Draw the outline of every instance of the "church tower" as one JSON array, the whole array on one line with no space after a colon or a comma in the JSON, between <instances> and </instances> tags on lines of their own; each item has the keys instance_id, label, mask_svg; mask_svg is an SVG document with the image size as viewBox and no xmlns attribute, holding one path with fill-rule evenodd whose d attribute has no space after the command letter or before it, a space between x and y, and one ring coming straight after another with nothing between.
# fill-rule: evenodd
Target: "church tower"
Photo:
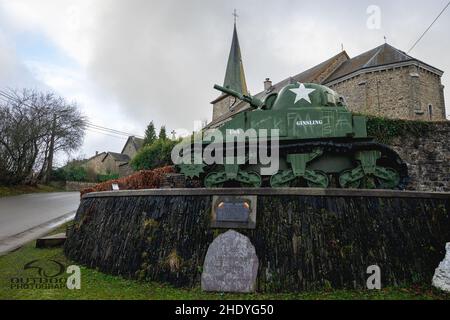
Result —
<instances>
[{"instance_id":1,"label":"church tower","mask_svg":"<svg viewBox=\"0 0 450 320\"><path fill-rule=\"evenodd\" d=\"M236 26L236 21L235 19L234 25L232 41L223 86L238 92L247 96L248 92L243 65L239 43ZM226 94L223 94L210 103L213 104L213 121L229 111L240 101ZM234 13L236 19L237 14Z\"/></svg>"}]
</instances>

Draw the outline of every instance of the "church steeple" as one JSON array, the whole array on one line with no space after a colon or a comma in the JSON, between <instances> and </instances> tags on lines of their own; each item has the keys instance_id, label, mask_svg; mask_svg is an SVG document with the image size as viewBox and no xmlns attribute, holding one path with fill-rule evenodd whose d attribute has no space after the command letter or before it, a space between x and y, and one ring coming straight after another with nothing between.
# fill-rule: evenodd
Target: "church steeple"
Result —
<instances>
[{"instance_id":1,"label":"church steeple","mask_svg":"<svg viewBox=\"0 0 450 320\"><path fill-rule=\"evenodd\" d=\"M238 16L234 12L235 20L231 48L228 60L226 72L223 86L231 89L243 94L247 95L248 93L243 65L239 43L236 27L236 17Z\"/></svg>"}]
</instances>

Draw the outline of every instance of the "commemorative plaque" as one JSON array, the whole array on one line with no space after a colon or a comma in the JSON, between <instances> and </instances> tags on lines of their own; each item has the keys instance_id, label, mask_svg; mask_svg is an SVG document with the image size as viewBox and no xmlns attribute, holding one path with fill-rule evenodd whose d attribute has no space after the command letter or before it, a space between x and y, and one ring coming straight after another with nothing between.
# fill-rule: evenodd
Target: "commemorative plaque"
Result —
<instances>
[{"instance_id":1,"label":"commemorative plaque","mask_svg":"<svg viewBox=\"0 0 450 320\"><path fill-rule=\"evenodd\" d=\"M212 218L211 227L214 228L255 229L256 225L256 216L257 196L213 196L212 207Z\"/></svg>"}]
</instances>

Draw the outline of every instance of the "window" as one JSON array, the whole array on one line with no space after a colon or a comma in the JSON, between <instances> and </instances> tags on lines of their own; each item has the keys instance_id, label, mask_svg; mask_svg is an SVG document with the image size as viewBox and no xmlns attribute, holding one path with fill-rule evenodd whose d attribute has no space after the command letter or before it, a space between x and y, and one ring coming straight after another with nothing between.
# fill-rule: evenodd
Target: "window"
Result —
<instances>
[{"instance_id":1,"label":"window","mask_svg":"<svg viewBox=\"0 0 450 320\"><path fill-rule=\"evenodd\" d=\"M431 104L429 104L428 107L429 119L432 120L433 112L432 108L433 110L433 108Z\"/></svg>"}]
</instances>

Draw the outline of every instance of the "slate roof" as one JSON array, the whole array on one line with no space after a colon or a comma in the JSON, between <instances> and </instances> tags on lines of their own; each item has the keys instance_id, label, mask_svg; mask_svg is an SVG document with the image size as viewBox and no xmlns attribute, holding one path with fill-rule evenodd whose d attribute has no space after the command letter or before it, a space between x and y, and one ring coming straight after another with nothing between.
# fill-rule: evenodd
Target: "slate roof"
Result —
<instances>
[{"instance_id":1,"label":"slate roof","mask_svg":"<svg viewBox=\"0 0 450 320\"><path fill-rule=\"evenodd\" d=\"M107 156L110 155L112 156L115 161L125 162L130 161L130 157L128 155L119 153L112 152L108 152L104 157L102 160L103 162Z\"/></svg>"},{"instance_id":2,"label":"slate roof","mask_svg":"<svg viewBox=\"0 0 450 320\"><path fill-rule=\"evenodd\" d=\"M91 160L97 157L101 157L100 156L104 157L106 154L106 152L100 152L102 153L94 154L96 155L89 157L91 158L86 159L86 162Z\"/></svg>"},{"instance_id":3,"label":"slate roof","mask_svg":"<svg viewBox=\"0 0 450 320\"><path fill-rule=\"evenodd\" d=\"M361 54L342 63L340 67L325 80L324 83L332 82L333 81L346 76L352 73L363 69L399 63L409 61L416 61L421 63L427 65L419 60L412 57L400 50L386 43ZM433 67L433 69L439 70Z\"/></svg>"}]
</instances>

